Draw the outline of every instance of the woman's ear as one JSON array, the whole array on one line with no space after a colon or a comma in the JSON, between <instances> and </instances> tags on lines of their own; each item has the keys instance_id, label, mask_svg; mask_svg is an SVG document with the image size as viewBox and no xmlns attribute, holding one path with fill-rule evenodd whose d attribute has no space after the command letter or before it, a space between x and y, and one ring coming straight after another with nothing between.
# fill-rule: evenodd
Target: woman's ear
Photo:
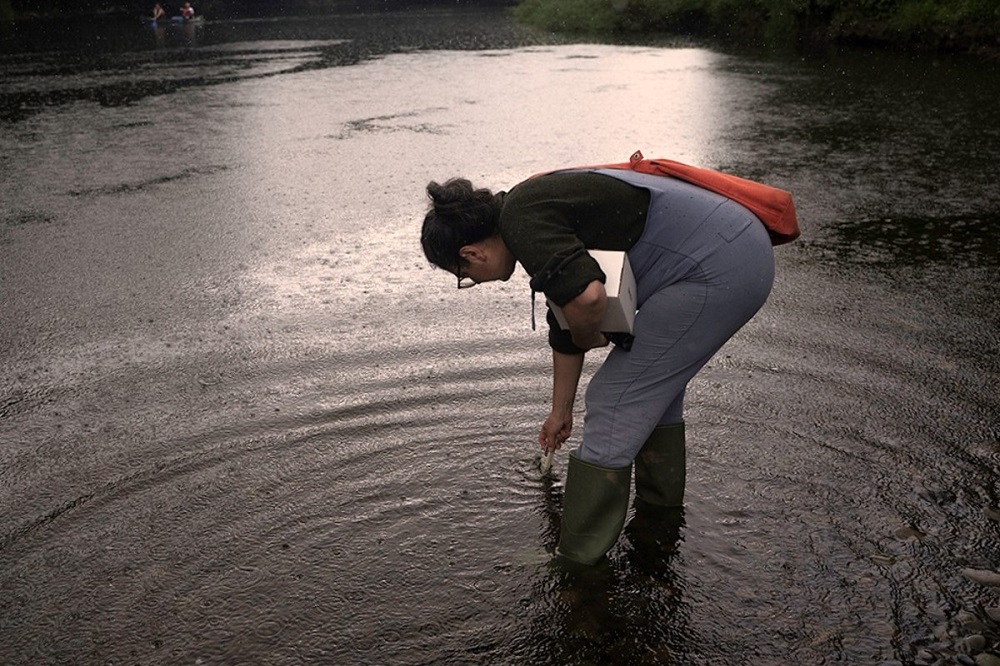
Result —
<instances>
[{"instance_id":1,"label":"woman's ear","mask_svg":"<svg viewBox=\"0 0 1000 666\"><path fill-rule=\"evenodd\" d=\"M467 245L460 248L459 253L459 257L465 261L470 263L477 262L482 262L486 260L486 256L484 250L477 245Z\"/></svg>"}]
</instances>

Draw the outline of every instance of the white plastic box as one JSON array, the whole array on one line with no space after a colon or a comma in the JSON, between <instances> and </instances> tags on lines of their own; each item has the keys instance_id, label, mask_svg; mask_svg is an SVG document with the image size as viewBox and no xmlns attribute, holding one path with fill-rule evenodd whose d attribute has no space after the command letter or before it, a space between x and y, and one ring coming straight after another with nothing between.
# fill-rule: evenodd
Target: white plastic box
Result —
<instances>
[{"instance_id":1,"label":"white plastic box","mask_svg":"<svg viewBox=\"0 0 1000 666\"><path fill-rule=\"evenodd\" d=\"M636 311L636 285L634 276L626 253L621 251L588 250L589 254L597 261L606 276L605 288L607 295L607 306L600 330L606 333L632 333ZM567 329L568 325L560 307L547 300L547 304L552 310L561 328Z\"/></svg>"}]
</instances>

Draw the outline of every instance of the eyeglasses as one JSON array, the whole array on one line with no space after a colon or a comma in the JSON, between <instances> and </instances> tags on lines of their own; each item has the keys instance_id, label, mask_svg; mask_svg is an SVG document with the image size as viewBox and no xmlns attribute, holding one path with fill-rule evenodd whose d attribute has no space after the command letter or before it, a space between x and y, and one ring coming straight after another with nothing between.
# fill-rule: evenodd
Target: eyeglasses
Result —
<instances>
[{"instance_id":1,"label":"eyeglasses","mask_svg":"<svg viewBox=\"0 0 1000 666\"><path fill-rule=\"evenodd\" d=\"M479 283L470 277L462 275L461 270L457 273L458 282L457 285L458 290L465 289L473 287Z\"/></svg>"},{"instance_id":2,"label":"eyeglasses","mask_svg":"<svg viewBox=\"0 0 1000 666\"><path fill-rule=\"evenodd\" d=\"M459 290L470 288L475 286L479 283L472 278L464 275L461 265L456 268L456 274L458 281L457 286Z\"/></svg>"}]
</instances>

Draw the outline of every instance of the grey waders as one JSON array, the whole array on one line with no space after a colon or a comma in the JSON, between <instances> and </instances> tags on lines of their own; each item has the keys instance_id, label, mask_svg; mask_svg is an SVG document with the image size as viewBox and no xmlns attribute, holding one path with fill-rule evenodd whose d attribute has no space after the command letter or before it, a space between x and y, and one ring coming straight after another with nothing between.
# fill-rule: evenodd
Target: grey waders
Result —
<instances>
[{"instance_id":1,"label":"grey waders","mask_svg":"<svg viewBox=\"0 0 1000 666\"><path fill-rule=\"evenodd\" d=\"M602 559L616 542L622 530L627 512L631 479L631 465L620 468L606 468L579 459L575 454L570 453L563 502L563 511L557 555L574 562L590 565Z\"/></svg>"}]
</instances>

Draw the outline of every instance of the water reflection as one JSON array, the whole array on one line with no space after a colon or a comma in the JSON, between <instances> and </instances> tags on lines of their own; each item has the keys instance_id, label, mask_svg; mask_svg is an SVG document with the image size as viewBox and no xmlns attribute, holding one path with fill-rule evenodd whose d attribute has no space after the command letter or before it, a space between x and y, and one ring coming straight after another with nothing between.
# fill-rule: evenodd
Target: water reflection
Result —
<instances>
[{"instance_id":1,"label":"water reflection","mask_svg":"<svg viewBox=\"0 0 1000 666\"><path fill-rule=\"evenodd\" d=\"M154 36L156 46L159 50L168 47L182 46L190 48L197 46L197 37L203 24L199 22L179 22L161 21L152 23L149 28Z\"/></svg>"},{"instance_id":2,"label":"water reflection","mask_svg":"<svg viewBox=\"0 0 1000 666\"><path fill-rule=\"evenodd\" d=\"M387 13L378 15L339 14L281 19L241 19L151 26L136 20L55 20L4 25L11 29L11 37L0 44L0 121L19 121L47 108L85 100L96 100L107 106L129 104L145 97L171 93L182 89L305 70L349 65L399 50L402 38L408 50L415 48L472 49L495 48L562 42L560 36L535 33L510 21L503 8L486 8L467 13L430 8L419 11ZM91 83L82 87L79 80L96 72L103 76L97 91ZM193 77L183 71L182 64L195 65L201 70Z\"/></svg>"},{"instance_id":3,"label":"water reflection","mask_svg":"<svg viewBox=\"0 0 1000 666\"><path fill-rule=\"evenodd\" d=\"M520 663L562 664L661 665L695 663L682 582L671 564L679 539L677 522L654 539L646 523L638 526L633 518L633 526L627 537L629 541L616 557L595 567L581 567L557 561L549 564L537 579L531 598L525 600L525 612L530 619L507 646L496 646L495 656L501 660L513 658Z\"/></svg>"},{"instance_id":4,"label":"water reflection","mask_svg":"<svg viewBox=\"0 0 1000 666\"><path fill-rule=\"evenodd\" d=\"M657 510L636 506L631 510L622 541L610 559L594 567L586 567L559 560L549 561L538 571L530 600L524 600L529 621L517 634L508 646L496 645L493 653L501 660L513 658L521 663L564 664L651 665L692 664L690 632L683 581L675 561L679 557L685 526L683 509ZM555 476L543 478L545 524L541 536L546 551L551 554L557 544L563 487Z\"/></svg>"},{"instance_id":5,"label":"water reflection","mask_svg":"<svg viewBox=\"0 0 1000 666\"><path fill-rule=\"evenodd\" d=\"M898 266L936 264L946 267L995 267L1000 265L1000 216L993 214L969 214L942 218L885 217L849 219L832 226L829 239L812 243L812 247L834 254L838 261L886 266Z\"/></svg>"}]
</instances>

